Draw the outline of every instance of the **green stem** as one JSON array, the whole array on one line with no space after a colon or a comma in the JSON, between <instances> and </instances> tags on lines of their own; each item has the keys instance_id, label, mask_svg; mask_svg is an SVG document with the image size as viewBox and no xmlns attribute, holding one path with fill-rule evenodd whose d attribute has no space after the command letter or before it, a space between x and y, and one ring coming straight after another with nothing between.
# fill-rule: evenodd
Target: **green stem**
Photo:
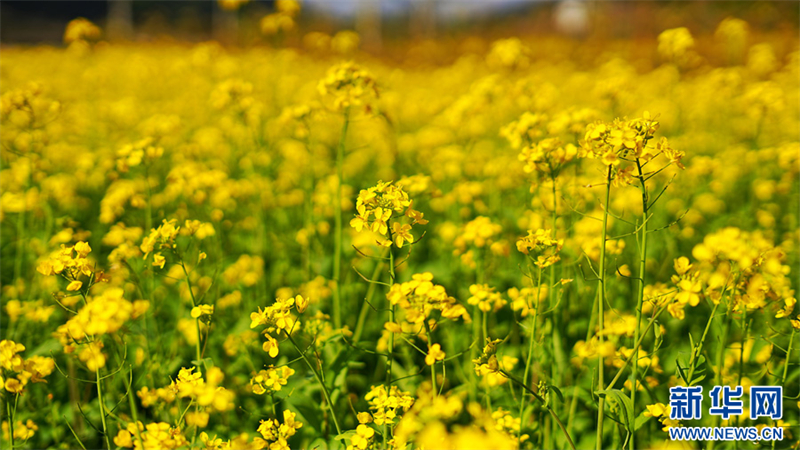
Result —
<instances>
[{"instance_id":1,"label":"green stem","mask_svg":"<svg viewBox=\"0 0 800 450\"><path fill-rule=\"evenodd\" d=\"M598 339L599 343L598 348L602 348L604 338L603 334L604 322L605 286L605 259L607 232L607 222L610 199L612 168L609 164L606 179L606 196L603 214L601 238L601 249L598 285ZM596 450L602 450L604 407L604 397L598 397L597 431ZM598 386L604 386L604 366L602 356L598 355Z\"/></svg>"},{"instance_id":2,"label":"green stem","mask_svg":"<svg viewBox=\"0 0 800 450\"><path fill-rule=\"evenodd\" d=\"M27 191L30 177L30 173L33 169L32 165L33 165L32 161L28 160L28 174L23 185L22 190L23 207L18 216L17 221L17 238L15 259L14 266L14 284L20 278L22 270L23 249L25 244L26 235L25 218L27 207Z\"/></svg>"},{"instance_id":3,"label":"green stem","mask_svg":"<svg viewBox=\"0 0 800 450\"><path fill-rule=\"evenodd\" d=\"M198 373L203 373L201 366L203 365L202 360L201 340L200 321L199 316L195 321L197 337L195 345L196 357ZM186 277L186 281L192 302L193 307L198 306L196 299L195 299L189 274L182 257L180 257L180 264ZM197 432L199 427L195 426L192 438L192 445L196 441ZM199 403L195 405L195 412L199 414Z\"/></svg>"},{"instance_id":4,"label":"green stem","mask_svg":"<svg viewBox=\"0 0 800 450\"><path fill-rule=\"evenodd\" d=\"M345 143L349 124L349 108L344 109L344 121L339 144L337 148L336 166L337 172L337 193L334 208L335 232L335 243L333 267L333 277L335 285L333 295L334 299L333 310L334 327L338 329L342 327L341 314L341 288L340 284L342 245L343 234L341 205L343 178L343 159Z\"/></svg>"},{"instance_id":5,"label":"green stem","mask_svg":"<svg viewBox=\"0 0 800 450\"><path fill-rule=\"evenodd\" d=\"M660 308L651 318L645 330L642 334L638 339L635 345L634 350L638 349L647 334L655 322L664 310L666 310L666 305ZM632 353L625 361L622 367L621 366L615 376L605 389L606 390L613 389L616 383L620 378L625 369L632 361L634 357Z\"/></svg>"},{"instance_id":6,"label":"green stem","mask_svg":"<svg viewBox=\"0 0 800 450\"><path fill-rule=\"evenodd\" d=\"M386 374L386 380L385 382L388 387L388 390L391 391L392 381L392 367L394 356L394 333L389 334L388 352ZM390 280L389 284L393 286L395 279L395 259L392 244L388 247L389 257L389 270ZM383 449L387 448L388 438L388 425L384 422L382 434L383 442ZM394 322L395 318L395 305L389 304L389 318L390 322ZM388 235L388 241L393 242L391 228L387 220Z\"/></svg>"},{"instance_id":7,"label":"green stem","mask_svg":"<svg viewBox=\"0 0 800 450\"><path fill-rule=\"evenodd\" d=\"M536 323L537 319L538 307L541 290L542 267L539 267L538 274L538 285L536 297L533 301L532 309L533 313L530 320L531 332L529 339L529 346L526 361L523 381L527 383L529 377L533 355L535 339ZM520 422L520 435L517 439L521 439L521 432L525 425L524 409L525 403L525 395L521 395L519 408Z\"/></svg>"},{"instance_id":8,"label":"green stem","mask_svg":"<svg viewBox=\"0 0 800 450\"><path fill-rule=\"evenodd\" d=\"M696 349L692 349L692 353L690 361L690 368L688 374L688 386L691 387L694 373L696 370L696 366L698 358L702 354L702 349L712 322L716 312L719 306L718 302L714 307L708 320L702 336L701 340L698 344Z\"/></svg>"},{"instance_id":9,"label":"green stem","mask_svg":"<svg viewBox=\"0 0 800 450\"><path fill-rule=\"evenodd\" d=\"M199 318L196 318L195 321L197 336L196 344L195 345L196 349L196 353L197 365L198 371L202 373L201 364L202 364L201 339L201 335L199 322ZM193 307L198 306L195 298L193 292L193 290L189 275L184 262L182 258L180 264L186 277L186 281L192 302Z\"/></svg>"},{"instance_id":10,"label":"green stem","mask_svg":"<svg viewBox=\"0 0 800 450\"><path fill-rule=\"evenodd\" d=\"M642 199L642 218L640 242L639 287L636 310L636 326L634 330L634 343L639 342L639 329L641 325L642 311L644 296L646 265L647 249L647 237L648 207L649 197L646 187L646 183L640 161L637 157L636 162ZM639 347L637 346L633 353L634 358L634 362L632 366L631 383L631 402L633 410L633 416L636 417L636 395L638 380L639 352ZM635 430L631 430L630 448L635 450Z\"/></svg>"},{"instance_id":11,"label":"green stem","mask_svg":"<svg viewBox=\"0 0 800 450\"><path fill-rule=\"evenodd\" d=\"M435 371L435 359L434 363L431 367L431 379L434 397L435 398L438 394L436 378ZM433 344L431 330L427 320L425 320L424 324L428 341L428 345L429 351Z\"/></svg>"},{"instance_id":12,"label":"green stem","mask_svg":"<svg viewBox=\"0 0 800 450\"><path fill-rule=\"evenodd\" d=\"M499 372L511 380L519 385L528 392L541 403L543 407L547 410L556 422L566 438L571 448L575 450L576 448L570 436L562 422L553 410L545 401L542 397L523 382L504 370L500 369ZM520 428L520 433L522 432L522 428Z\"/></svg>"},{"instance_id":13,"label":"green stem","mask_svg":"<svg viewBox=\"0 0 800 450\"><path fill-rule=\"evenodd\" d=\"M715 385L721 385L722 379L722 373L724 356L730 323L730 317L732 310L732 301L730 301L728 307L727 312L724 317L722 334L721 332L718 349L716 357L716 364ZM715 440L709 440L707 445L708 450L713 450L715 446ZM715 427L719 425L719 420L720 416L715 416L713 426Z\"/></svg>"},{"instance_id":14,"label":"green stem","mask_svg":"<svg viewBox=\"0 0 800 450\"><path fill-rule=\"evenodd\" d=\"M796 328L792 327L792 331L790 337L789 343L787 348L785 362L781 381L780 386L784 386L787 378L788 370L792 349L793 342L795 334L795 329ZM776 441L772 440L771 449L774 450Z\"/></svg>"},{"instance_id":15,"label":"green stem","mask_svg":"<svg viewBox=\"0 0 800 450\"><path fill-rule=\"evenodd\" d=\"M740 349L740 356L738 372L738 376L737 385L741 385L742 376L743 372L744 358L744 349L746 341L747 331L746 314L747 310L746 307L742 310L741 330L742 328L742 337Z\"/></svg>"},{"instance_id":16,"label":"green stem","mask_svg":"<svg viewBox=\"0 0 800 450\"><path fill-rule=\"evenodd\" d=\"M16 399L18 394L15 393L14 403L14 407L12 410L11 403L7 400L5 401L6 405L8 419L9 423L10 439L10 444L11 444L10 448L13 449L15 445L14 440L14 433L16 405Z\"/></svg>"},{"instance_id":17,"label":"green stem","mask_svg":"<svg viewBox=\"0 0 800 450\"><path fill-rule=\"evenodd\" d=\"M129 365L129 379L126 379L127 385L127 395L131 412L135 427L135 431L136 437L140 445L140 448L144 449L145 448L138 426L138 416L137 409L135 404L131 380L133 375L132 367Z\"/></svg>"},{"instance_id":18,"label":"green stem","mask_svg":"<svg viewBox=\"0 0 800 450\"><path fill-rule=\"evenodd\" d=\"M577 383L573 389L573 394L571 402L569 415L568 418L567 429L571 434L572 430L574 417L577 410L577 405L578 395L580 391L579 387ZM591 310L590 321L587 330L584 342L589 343L596 318L598 296L594 295L593 304Z\"/></svg>"},{"instance_id":19,"label":"green stem","mask_svg":"<svg viewBox=\"0 0 800 450\"><path fill-rule=\"evenodd\" d=\"M562 320L561 309L560 307L553 311L552 319L548 318L548 322L552 324L553 339L551 341L553 354L555 359L555 364L553 364L551 370L553 382L560 386L563 384L562 376L565 373L566 359L563 349L562 334ZM553 239L557 239L558 204L557 197L557 177L551 172L551 178L553 201L552 226L552 233ZM554 299L556 292L555 288L556 284L556 279L555 264L550 266L549 275L550 281L548 293L548 301L549 308L554 308L555 304ZM554 410L558 411L558 400L554 398ZM551 432L551 426L547 430L549 435ZM552 432L556 432L554 426Z\"/></svg>"},{"instance_id":20,"label":"green stem","mask_svg":"<svg viewBox=\"0 0 800 450\"><path fill-rule=\"evenodd\" d=\"M96 375L97 379L96 383L97 387L98 400L100 411L101 420L103 432L107 447L106 448L110 450L112 448L111 445L106 422L106 413L103 399L102 384L102 379L100 375L100 370L99 366L96 370Z\"/></svg>"},{"instance_id":21,"label":"green stem","mask_svg":"<svg viewBox=\"0 0 800 450\"><path fill-rule=\"evenodd\" d=\"M285 329L284 332L289 340L305 362L314 375L323 392L332 419L338 435L342 433L338 423L331 399L330 394L319 373L309 360L305 354L296 343L288 332Z\"/></svg>"},{"instance_id":22,"label":"green stem","mask_svg":"<svg viewBox=\"0 0 800 450\"><path fill-rule=\"evenodd\" d=\"M377 283L370 283L365 297L365 301L362 305L353 335L353 342L354 344L358 342L363 332L364 327L374 295L377 289ZM385 257L386 253L390 249L386 249L381 253L380 260L376 264L371 279L376 281L384 267L385 263L382 261Z\"/></svg>"}]
</instances>

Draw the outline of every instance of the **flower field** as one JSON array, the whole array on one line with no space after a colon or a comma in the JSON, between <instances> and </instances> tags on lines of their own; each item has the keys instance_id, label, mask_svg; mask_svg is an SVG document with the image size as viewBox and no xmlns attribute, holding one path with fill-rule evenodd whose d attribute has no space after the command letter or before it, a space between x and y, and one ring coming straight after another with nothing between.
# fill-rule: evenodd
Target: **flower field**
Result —
<instances>
[{"instance_id":1,"label":"flower field","mask_svg":"<svg viewBox=\"0 0 800 450\"><path fill-rule=\"evenodd\" d=\"M62 47L3 47L2 85L0 385L3 448L411 449L798 448L800 436L800 309L796 305L800 193L800 52L796 33L759 29L731 17L698 34L682 27L660 30L657 39L575 41L553 36L418 44L401 61L360 52L356 33L307 34L301 46L224 47L216 43L106 43L97 27L84 19L71 22ZM783 441L671 442L667 429L687 426L781 428ZM750 386L783 386L783 416L750 418ZM705 403L701 419L676 420L670 387L702 387ZM707 413L713 386L744 387L744 411L729 417ZM291 2L261 26L281 28L296 12Z\"/></svg>"}]
</instances>

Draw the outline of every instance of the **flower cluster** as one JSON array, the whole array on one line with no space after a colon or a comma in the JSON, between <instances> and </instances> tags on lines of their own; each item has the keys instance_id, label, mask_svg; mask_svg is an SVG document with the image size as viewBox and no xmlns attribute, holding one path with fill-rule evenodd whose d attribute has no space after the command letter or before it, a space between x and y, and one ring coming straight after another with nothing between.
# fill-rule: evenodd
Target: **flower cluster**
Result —
<instances>
[{"instance_id":1,"label":"flower cluster","mask_svg":"<svg viewBox=\"0 0 800 450\"><path fill-rule=\"evenodd\" d=\"M376 186L360 191L356 202L357 216L350 221L350 225L360 233L365 227L382 236L378 244L389 247L394 243L400 249L406 242L412 243L414 238L411 232L413 224L425 225L429 222L423 218L423 213L412 209L412 201L402 187L391 182L385 182L379 181ZM402 223L401 218L407 218L410 223Z\"/></svg>"},{"instance_id":2,"label":"flower cluster","mask_svg":"<svg viewBox=\"0 0 800 450\"><path fill-rule=\"evenodd\" d=\"M521 421L520 418L514 418L511 412L507 411L502 408L499 408L492 413L491 416L495 423L496 430L504 433L514 438L519 437L519 442L525 442L530 436L526 434L520 436L520 425Z\"/></svg>"},{"instance_id":3,"label":"flower cluster","mask_svg":"<svg viewBox=\"0 0 800 450\"><path fill-rule=\"evenodd\" d=\"M2 340L0 343L0 388L8 392L17 394L22 393L28 383L46 383L45 377L51 374L55 367L54 360L51 358L36 356L27 359L23 359L21 352L25 351L25 346L10 340Z\"/></svg>"},{"instance_id":4,"label":"flower cluster","mask_svg":"<svg viewBox=\"0 0 800 450\"><path fill-rule=\"evenodd\" d=\"M135 167L143 164L148 165L163 155L164 149L156 144L153 138L148 137L131 144L127 144L117 151L117 170L124 173L129 171L131 167Z\"/></svg>"},{"instance_id":5,"label":"flower cluster","mask_svg":"<svg viewBox=\"0 0 800 450\"><path fill-rule=\"evenodd\" d=\"M65 352L72 353L79 347L78 357L86 363L88 368L93 371L105 366L106 356L101 350L104 344L98 339L104 335L115 333L120 330L127 321L142 316L150 307L149 301L141 300L131 302L123 298L125 292L120 288L110 288L96 296L88 297L85 305L71 318L67 322L56 329L54 335L64 347Z\"/></svg>"},{"instance_id":6,"label":"flower cluster","mask_svg":"<svg viewBox=\"0 0 800 450\"><path fill-rule=\"evenodd\" d=\"M543 301L548 298L550 288L546 283L536 287L512 288L506 292L511 302L511 310L520 312L521 317L526 317L529 313L531 309L537 309L539 304ZM564 279L562 283L567 282Z\"/></svg>"},{"instance_id":7,"label":"flower cluster","mask_svg":"<svg viewBox=\"0 0 800 450\"><path fill-rule=\"evenodd\" d=\"M309 301L300 295L295 297L283 298L277 298L273 304L263 309L259 307L257 312L250 313L251 322L250 329L262 326L267 326L262 332L267 340L263 343L262 348L266 352L273 358L277 357L279 350L277 339L270 334L282 332L288 335L292 333L295 327L296 321L292 313L292 309L296 309L298 313L302 313L307 307Z\"/></svg>"},{"instance_id":8,"label":"flower cluster","mask_svg":"<svg viewBox=\"0 0 800 450\"><path fill-rule=\"evenodd\" d=\"M168 221L164 219L159 227L151 230L150 234L143 239L140 249L144 254L144 260L151 252L158 251L154 255L152 265L162 268L164 267L166 260L159 250L166 249L174 249L175 241L180 231L180 226L177 226L177 219L172 219Z\"/></svg>"},{"instance_id":9,"label":"flower cluster","mask_svg":"<svg viewBox=\"0 0 800 450\"><path fill-rule=\"evenodd\" d=\"M177 397L177 392L173 385L155 389L151 389L146 386L142 387L137 393L137 395L140 399L144 407L149 407L154 405L159 402L168 403L172 403Z\"/></svg>"},{"instance_id":10,"label":"flower cluster","mask_svg":"<svg viewBox=\"0 0 800 450\"><path fill-rule=\"evenodd\" d=\"M30 419L24 422L20 421L16 421L14 427L13 438L16 440L26 441L34 436L35 432L39 430L39 426ZM9 421L3 421L1 426L4 440L9 440Z\"/></svg>"},{"instance_id":11,"label":"flower cluster","mask_svg":"<svg viewBox=\"0 0 800 450\"><path fill-rule=\"evenodd\" d=\"M670 298L675 300L669 303L668 310L671 316L682 320L685 316L684 309L686 305L697 306L701 298L703 287L698 272L692 270L692 265L687 257L680 257L674 261L674 267L676 274L672 276L672 282L676 287L676 294Z\"/></svg>"},{"instance_id":12,"label":"flower cluster","mask_svg":"<svg viewBox=\"0 0 800 450\"><path fill-rule=\"evenodd\" d=\"M551 230L538 229L534 232L533 230L528 230L528 235L517 240L517 250L524 254L529 255L535 258L534 264L541 269L556 263L560 260L559 253L563 245L563 240L553 238Z\"/></svg>"},{"instance_id":13,"label":"flower cluster","mask_svg":"<svg viewBox=\"0 0 800 450\"><path fill-rule=\"evenodd\" d=\"M65 30L63 38L64 43L69 44L76 42L84 42L98 39L101 34L101 29L87 19L83 18L78 18L69 22Z\"/></svg>"},{"instance_id":14,"label":"flower cluster","mask_svg":"<svg viewBox=\"0 0 800 450\"><path fill-rule=\"evenodd\" d=\"M334 109L342 110L354 106L365 104L368 110L370 109L369 102L379 95L376 83L372 75L367 71L351 61L341 63L330 68L325 76L318 84L318 91L322 96L331 97Z\"/></svg>"},{"instance_id":15,"label":"flower cluster","mask_svg":"<svg viewBox=\"0 0 800 450\"><path fill-rule=\"evenodd\" d=\"M281 390L282 386L286 385L289 377L296 372L288 366L274 367L270 366L269 368L260 371L250 379L250 383L253 392L259 395L266 394L271 395L276 392Z\"/></svg>"},{"instance_id":16,"label":"flower cluster","mask_svg":"<svg viewBox=\"0 0 800 450\"><path fill-rule=\"evenodd\" d=\"M394 440L395 448L404 448L413 439L414 445L423 448L485 448L514 449L518 448L518 431L514 435L514 419L499 417L495 418L476 403L465 404L464 399L465 393L448 392L444 395L436 395L429 389L422 387L417 392L417 400L412 407L401 419L394 431ZM528 439L524 434L520 439ZM507 424L511 429L503 428Z\"/></svg>"},{"instance_id":17,"label":"flower cluster","mask_svg":"<svg viewBox=\"0 0 800 450\"><path fill-rule=\"evenodd\" d=\"M617 119L610 123L596 122L587 125L584 139L581 143L583 154L595 159L600 159L606 166L619 166L622 160L637 159L647 161L654 156L653 149L646 148L648 141L652 139L660 124L646 111L643 117L631 120Z\"/></svg>"},{"instance_id":18,"label":"flower cluster","mask_svg":"<svg viewBox=\"0 0 800 450\"><path fill-rule=\"evenodd\" d=\"M678 420L670 419L670 406L662 403L651 404L646 406L647 410L643 413L645 417L655 417L663 426L662 430L666 432L671 427L679 427L683 426Z\"/></svg>"},{"instance_id":19,"label":"flower cluster","mask_svg":"<svg viewBox=\"0 0 800 450\"><path fill-rule=\"evenodd\" d=\"M236 112L242 112L247 110L253 106L254 100L252 96L254 86L250 83L239 79L229 79L218 84L211 94L210 100L213 107L220 110L230 109Z\"/></svg>"},{"instance_id":20,"label":"flower cluster","mask_svg":"<svg viewBox=\"0 0 800 450\"><path fill-rule=\"evenodd\" d=\"M518 159L525 164L523 168L526 173L540 172L551 178L555 178L563 167L568 163L572 161L578 156L579 150L574 144L568 143L564 143L560 138L548 138L531 145L524 147L519 154Z\"/></svg>"},{"instance_id":21,"label":"flower cluster","mask_svg":"<svg viewBox=\"0 0 800 450\"><path fill-rule=\"evenodd\" d=\"M441 311L442 317L453 319L460 317L467 322L472 321L465 308L452 297L447 294L443 286L433 284L433 275L429 272L419 274L414 274L411 281L392 285L387 297L392 305L399 305L405 312L405 319L408 323L419 324L431 317L431 311L436 310Z\"/></svg>"},{"instance_id":22,"label":"flower cluster","mask_svg":"<svg viewBox=\"0 0 800 450\"><path fill-rule=\"evenodd\" d=\"M658 37L658 52L665 61L672 62L680 66L688 64L697 57L693 52L693 48L695 43L690 31L685 27L680 27L663 31Z\"/></svg>"},{"instance_id":23,"label":"flower cluster","mask_svg":"<svg viewBox=\"0 0 800 450\"><path fill-rule=\"evenodd\" d=\"M392 385L388 392L385 385L371 386L370 391L366 394L365 398L369 403L375 425L393 424L398 415L403 412L408 410L414 403L413 397L408 393L400 390L397 386Z\"/></svg>"},{"instance_id":24,"label":"flower cluster","mask_svg":"<svg viewBox=\"0 0 800 450\"><path fill-rule=\"evenodd\" d=\"M474 365L474 370L478 376L483 376L492 373L497 373L502 369L497 359L496 354L498 349L498 345L503 341L499 339L493 340L487 338L487 342L480 356L472 361Z\"/></svg>"},{"instance_id":25,"label":"flower cluster","mask_svg":"<svg viewBox=\"0 0 800 450\"><path fill-rule=\"evenodd\" d=\"M462 262L467 266L473 268L477 267L476 259L482 256L481 250L488 247L494 255L508 255L509 251L507 241L503 239L497 239L502 231L501 225L492 222L490 218L483 216L479 216L465 224L460 231L453 242L455 249L452 254L460 257Z\"/></svg>"},{"instance_id":26,"label":"flower cluster","mask_svg":"<svg viewBox=\"0 0 800 450\"><path fill-rule=\"evenodd\" d=\"M262 420L257 430L261 435L265 442L261 442L257 439L255 443L258 448L268 448L271 450L289 450L288 439L295 435L297 431L304 425L295 419L296 414L288 410L284 410L283 415L283 424L276 419L272 419Z\"/></svg>"},{"instance_id":27,"label":"flower cluster","mask_svg":"<svg viewBox=\"0 0 800 450\"><path fill-rule=\"evenodd\" d=\"M218 411L227 411L233 408L234 393L226 389L220 385L224 377L224 375L219 367L213 367L209 369L204 380L200 371L195 372L195 366L189 369L182 368L179 373L177 380L173 381L171 387L177 391L178 398L191 398L201 407L209 406Z\"/></svg>"},{"instance_id":28,"label":"flower cluster","mask_svg":"<svg viewBox=\"0 0 800 450\"><path fill-rule=\"evenodd\" d=\"M94 265L86 258L92 250L88 243L81 241L72 246L67 247L62 244L61 249L52 253L48 259L40 263L36 270L45 276L60 275L70 282L67 287L67 291L77 291L81 289L84 283L79 279L82 275L86 277L94 278Z\"/></svg>"},{"instance_id":29,"label":"flower cluster","mask_svg":"<svg viewBox=\"0 0 800 450\"><path fill-rule=\"evenodd\" d=\"M234 286L241 284L247 287L253 287L263 275L264 260L259 256L241 255L234 264L231 265L223 272L222 277L229 285Z\"/></svg>"},{"instance_id":30,"label":"flower cluster","mask_svg":"<svg viewBox=\"0 0 800 450\"><path fill-rule=\"evenodd\" d=\"M508 303L499 292L495 292L495 288L487 286L489 284L474 284L469 287L470 296L467 301L471 305L477 305L481 311L485 312L495 311L495 312L499 310Z\"/></svg>"},{"instance_id":31,"label":"flower cluster","mask_svg":"<svg viewBox=\"0 0 800 450\"><path fill-rule=\"evenodd\" d=\"M545 131L543 129L548 119L547 115L539 113L525 112L516 120L501 128L500 132L500 136L506 138L513 149L519 149L525 147L530 147L538 139L543 136Z\"/></svg>"},{"instance_id":32,"label":"flower cluster","mask_svg":"<svg viewBox=\"0 0 800 450\"><path fill-rule=\"evenodd\" d=\"M160 449L178 449L189 445L189 442L183 434L180 428L171 426L169 423L163 422L150 423L145 425L141 422L132 423L130 421L125 428L120 430L113 440L116 446L128 448L134 448L135 450Z\"/></svg>"},{"instance_id":33,"label":"flower cluster","mask_svg":"<svg viewBox=\"0 0 800 450\"><path fill-rule=\"evenodd\" d=\"M278 0L275 2L276 12L263 17L260 22L260 28L262 33L266 35L274 35L280 32L288 32L295 28L295 17L299 12L301 8L300 3L296 0Z\"/></svg>"}]
</instances>

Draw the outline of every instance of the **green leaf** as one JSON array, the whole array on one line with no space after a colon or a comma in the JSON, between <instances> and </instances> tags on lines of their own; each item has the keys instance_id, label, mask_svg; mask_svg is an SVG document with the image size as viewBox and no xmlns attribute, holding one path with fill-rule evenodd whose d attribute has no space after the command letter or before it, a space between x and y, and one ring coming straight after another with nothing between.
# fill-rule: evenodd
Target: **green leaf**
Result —
<instances>
[{"instance_id":1,"label":"green leaf","mask_svg":"<svg viewBox=\"0 0 800 450\"><path fill-rule=\"evenodd\" d=\"M598 396L606 398L615 403L623 411L619 416L621 421L626 427L628 431L632 431L634 420L633 405L629 397L624 394L620 389L611 389L609 390L604 390L595 392Z\"/></svg>"},{"instance_id":2,"label":"green leaf","mask_svg":"<svg viewBox=\"0 0 800 450\"><path fill-rule=\"evenodd\" d=\"M30 353L29 356L34 356L47 355L49 356L52 351L56 351L60 350L62 346L61 346L59 342L54 339L46 341Z\"/></svg>"},{"instance_id":3,"label":"green leaf","mask_svg":"<svg viewBox=\"0 0 800 450\"><path fill-rule=\"evenodd\" d=\"M684 373L684 369L681 365L680 360L676 358L676 364L679 376L680 376L687 385L689 385L689 383L687 379L687 375Z\"/></svg>"},{"instance_id":4,"label":"green leaf","mask_svg":"<svg viewBox=\"0 0 800 450\"><path fill-rule=\"evenodd\" d=\"M554 391L558 397L561 402L564 402L564 396L560 389L555 386L549 385L548 384L548 389Z\"/></svg>"},{"instance_id":5,"label":"green leaf","mask_svg":"<svg viewBox=\"0 0 800 450\"><path fill-rule=\"evenodd\" d=\"M346 377L349 371L349 366L344 366L346 367L342 368L336 376L334 380L334 387L340 388L344 386L345 384Z\"/></svg>"},{"instance_id":6,"label":"green leaf","mask_svg":"<svg viewBox=\"0 0 800 450\"><path fill-rule=\"evenodd\" d=\"M201 367L201 363L204 369L206 369L214 366L213 359L209 357L205 358L204 358L200 361L196 360L192 360L191 363L195 365L197 367Z\"/></svg>"},{"instance_id":7,"label":"green leaf","mask_svg":"<svg viewBox=\"0 0 800 450\"><path fill-rule=\"evenodd\" d=\"M323 439L318 437L314 440L308 445L308 448L314 450L328 450L330 447L328 443L328 442Z\"/></svg>"},{"instance_id":8,"label":"green leaf","mask_svg":"<svg viewBox=\"0 0 800 450\"><path fill-rule=\"evenodd\" d=\"M645 416L645 412L647 412L648 411L644 411L635 419L634 430L638 430L653 417L650 416Z\"/></svg>"},{"instance_id":9,"label":"green leaf","mask_svg":"<svg viewBox=\"0 0 800 450\"><path fill-rule=\"evenodd\" d=\"M348 439L348 440L357 432L354 430L350 430L345 432L344 432L334 437L334 440L339 440Z\"/></svg>"},{"instance_id":10,"label":"green leaf","mask_svg":"<svg viewBox=\"0 0 800 450\"><path fill-rule=\"evenodd\" d=\"M296 396L298 397L287 398L287 403L295 409L297 410L304 420L305 423L319 433L322 433L322 425L319 405L314 403L309 397L304 397Z\"/></svg>"}]
</instances>

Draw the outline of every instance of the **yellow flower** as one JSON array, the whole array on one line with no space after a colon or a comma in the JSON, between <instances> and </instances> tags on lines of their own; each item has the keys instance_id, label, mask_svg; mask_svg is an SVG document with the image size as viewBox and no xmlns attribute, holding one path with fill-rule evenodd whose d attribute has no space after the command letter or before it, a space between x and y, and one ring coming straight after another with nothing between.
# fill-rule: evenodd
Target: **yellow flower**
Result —
<instances>
[{"instance_id":1,"label":"yellow flower","mask_svg":"<svg viewBox=\"0 0 800 450\"><path fill-rule=\"evenodd\" d=\"M271 394L281 390L282 386L286 385L289 377L296 372L288 366L284 366L277 368L270 366L268 369L259 371L250 381L254 393L260 395L266 393Z\"/></svg>"},{"instance_id":2,"label":"yellow flower","mask_svg":"<svg viewBox=\"0 0 800 450\"><path fill-rule=\"evenodd\" d=\"M296 308L299 313L304 313L307 308L309 304L309 300L300 295L297 295L295 299L295 304Z\"/></svg>"},{"instance_id":3,"label":"yellow flower","mask_svg":"<svg viewBox=\"0 0 800 450\"><path fill-rule=\"evenodd\" d=\"M412 226L408 224L400 224L395 221L392 225L394 241L398 248L402 248L404 242L412 242L414 238L410 232Z\"/></svg>"},{"instance_id":4,"label":"yellow flower","mask_svg":"<svg viewBox=\"0 0 800 450\"><path fill-rule=\"evenodd\" d=\"M74 249L80 258L85 258L92 250L88 243L81 241L77 243L76 243L74 247Z\"/></svg>"},{"instance_id":5,"label":"yellow flower","mask_svg":"<svg viewBox=\"0 0 800 450\"><path fill-rule=\"evenodd\" d=\"M674 260L674 269L678 275L684 275L692 268L692 264L690 263L688 258L684 257L679 258Z\"/></svg>"},{"instance_id":6,"label":"yellow flower","mask_svg":"<svg viewBox=\"0 0 800 450\"><path fill-rule=\"evenodd\" d=\"M364 424L359 424L356 430L356 434L351 437L351 443L352 447L357 449L364 450L370 445L370 440L375 434L374 430L368 426Z\"/></svg>"},{"instance_id":7,"label":"yellow flower","mask_svg":"<svg viewBox=\"0 0 800 450\"><path fill-rule=\"evenodd\" d=\"M101 29L87 19L81 17L70 21L66 28L63 38L64 43L68 44L73 42L90 40L94 40L99 38L101 34Z\"/></svg>"},{"instance_id":8,"label":"yellow flower","mask_svg":"<svg viewBox=\"0 0 800 450\"><path fill-rule=\"evenodd\" d=\"M192 308L191 313L191 318L198 318L204 315L213 315L214 311L214 305L209 305L203 304Z\"/></svg>"},{"instance_id":9,"label":"yellow flower","mask_svg":"<svg viewBox=\"0 0 800 450\"><path fill-rule=\"evenodd\" d=\"M152 265L163 269L166 261L164 256L159 252L154 254Z\"/></svg>"},{"instance_id":10,"label":"yellow flower","mask_svg":"<svg viewBox=\"0 0 800 450\"><path fill-rule=\"evenodd\" d=\"M430 366L434 365L436 361L442 361L445 357L445 352L441 350L440 344L436 343L431 346L428 353L425 358L426 364Z\"/></svg>"},{"instance_id":11,"label":"yellow flower","mask_svg":"<svg viewBox=\"0 0 800 450\"><path fill-rule=\"evenodd\" d=\"M67 291L77 291L81 288L83 283L81 281L75 280L71 282L70 282L67 287Z\"/></svg>"},{"instance_id":12,"label":"yellow flower","mask_svg":"<svg viewBox=\"0 0 800 450\"><path fill-rule=\"evenodd\" d=\"M657 403L655 404L646 406L647 410L644 413L645 416L650 417L654 417L658 418L668 413L669 407L661 403Z\"/></svg>"},{"instance_id":13,"label":"yellow flower","mask_svg":"<svg viewBox=\"0 0 800 450\"><path fill-rule=\"evenodd\" d=\"M378 96L377 86L371 74L352 62L344 62L330 68L325 77L318 83L318 90L321 95L328 98L332 98L332 104L335 109L341 110L354 105L368 104L372 99Z\"/></svg>"},{"instance_id":14,"label":"yellow flower","mask_svg":"<svg viewBox=\"0 0 800 450\"><path fill-rule=\"evenodd\" d=\"M267 340L263 343L262 348L264 352L268 353L271 358L276 358L279 353L279 344L277 340L268 334L265 333L265 337Z\"/></svg>"},{"instance_id":15,"label":"yellow flower","mask_svg":"<svg viewBox=\"0 0 800 450\"><path fill-rule=\"evenodd\" d=\"M133 447L132 435L129 431L122 429L124 430L119 430L117 435L113 439L114 444L120 447L124 447L129 448Z\"/></svg>"}]
</instances>

